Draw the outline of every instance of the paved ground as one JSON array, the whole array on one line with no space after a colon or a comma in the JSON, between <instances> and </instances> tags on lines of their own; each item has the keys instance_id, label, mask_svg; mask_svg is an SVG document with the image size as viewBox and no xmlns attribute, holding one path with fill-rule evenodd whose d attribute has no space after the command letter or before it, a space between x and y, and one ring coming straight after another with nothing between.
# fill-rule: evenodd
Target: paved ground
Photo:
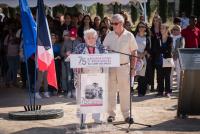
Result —
<instances>
[{"instance_id":1,"label":"paved ground","mask_svg":"<svg viewBox=\"0 0 200 134\"><path fill-rule=\"evenodd\" d=\"M1 87L0 92L0 134L77 134L81 133L98 134L106 134L110 133L115 134L121 134L126 133L124 128L128 125L112 126L114 125L104 123L103 125L93 125L91 124L89 129L84 130L80 130L78 125L79 121L76 117L76 105L74 99L67 99L66 97L62 97L54 96L50 98L46 98L36 102L44 105L41 109L49 109L54 108L63 109L65 114L63 118L57 119L46 120L36 121L15 121L8 119L8 112L23 111L23 105L27 104L27 95L24 89L11 88L7 89ZM151 128L133 124L131 127L130 133L137 134L200 134L200 116L191 116L187 119L176 119L177 102L177 98L178 92L174 92L172 98L156 98L154 94L149 94L144 97L134 97L132 105L133 107L133 114L135 122L153 125ZM120 121L122 119L121 114L118 107L117 121ZM89 117L87 121L88 123L92 122L91 117ZM107 115L103 115L103 119L104 121Z\"/></svg>"}]
</instances>

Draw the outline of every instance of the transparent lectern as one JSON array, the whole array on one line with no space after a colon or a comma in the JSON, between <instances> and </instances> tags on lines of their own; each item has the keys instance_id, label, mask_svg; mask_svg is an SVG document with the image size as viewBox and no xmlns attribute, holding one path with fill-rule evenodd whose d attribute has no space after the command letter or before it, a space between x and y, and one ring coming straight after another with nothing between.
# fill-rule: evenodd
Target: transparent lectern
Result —
<instances>
[{"instance_id":1,"label":"transparent lectern","mask_svg":"<svg viewBox=\"0 0 200 134\"><path fill-rule=\"evenodd\" d=\"M106 113L107 111L107 107L108 101L107 97L108 89L108 68L111 67L120 67L120 58L119 54L73 54L71 55L70 56L70 67L74 69L75 71L75 78L76 96L77 104L79 108L81 117L81 127L83 124L83 114L92 113Z\"/></svg>"}]
</instances>

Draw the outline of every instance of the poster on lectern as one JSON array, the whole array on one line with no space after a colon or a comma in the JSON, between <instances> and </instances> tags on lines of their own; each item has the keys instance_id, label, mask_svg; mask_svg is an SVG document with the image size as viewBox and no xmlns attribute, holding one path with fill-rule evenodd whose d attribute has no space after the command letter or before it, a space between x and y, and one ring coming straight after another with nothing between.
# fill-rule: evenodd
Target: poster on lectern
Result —
<instances>
[{"instance_id":1,"label":"poster on lectern","mask_svg":"<svg viewBox=\"0 0 200 134\"><path fill-rule=\"evenodd\" d=\"M81 74L81 96L80 109L81 113L105 113L107 110L107 75L104 73L93 73L91 74Z\"/></svg>"}]
</instances>

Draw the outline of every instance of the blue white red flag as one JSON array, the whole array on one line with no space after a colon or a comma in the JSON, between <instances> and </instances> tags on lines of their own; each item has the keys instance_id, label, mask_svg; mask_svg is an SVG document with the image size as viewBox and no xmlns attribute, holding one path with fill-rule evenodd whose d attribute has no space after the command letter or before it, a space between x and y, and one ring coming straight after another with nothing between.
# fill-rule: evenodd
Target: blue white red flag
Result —
<instances>
[{"instance_id":1,"label":"blue white red flag","mask_svg":"<svg viewBox=\"0 0 200 134\"><path fill-rule=\"evenodd\" d=\"M53 50L52 45L49 28L46 16L45 15L45 11L44 4L43 0L38 0L37 7L38 7L37 14L37 53L38 69L41 71L47 71L47 76L48 84L56 88L57 90L57 83L55 67Z\"/></svg>"}]
</instances>

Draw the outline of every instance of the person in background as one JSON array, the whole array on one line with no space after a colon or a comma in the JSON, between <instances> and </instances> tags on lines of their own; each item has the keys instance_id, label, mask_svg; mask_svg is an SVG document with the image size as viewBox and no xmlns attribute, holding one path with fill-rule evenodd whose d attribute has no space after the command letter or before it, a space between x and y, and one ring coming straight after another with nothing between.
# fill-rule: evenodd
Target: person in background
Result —
<instances>
[{"instance_id":1,"label":"person in background","mask_svg":"<svg viewBox=\"0 0 200 134\"><path fill-rule=\"evenodd\" d=\"M75 28L78 29L79 28L78 19L78 15L75 15L71 16L71 28Z\"/></svg>"},{"instance_id":2,"label":"person in background","mask_svg":"<svg viewBox=\"0 0 200 134\"><path fill-rule=\"evenodd\" d=\"M175 69L177 76L177 89L179 89L180 79L180 65L179 60L178 49L180 48L184 48L185 46L185 40L181 35L181 27L178 25L174 25L172 29L172 33L173 43L172 52L173 58L175 65ZM173 71L172 69L171 78L171 84L173 81Z\"/></svg>"},{"instance_id":3,"label":"person in background","mask_svg":"<svg viewBox=\"0 0 200 134\"><path fill-rule=\"evenodd\" d=\"M175 25L177 25L181 26L181 18L179 17L175 17L173 21L174 26Z\"/></svg>"},{"instance_id":4,"label":"person in background","mask_svg":"<svg viewBox=\"0 0 200 134\"><path fill-rule=\"evenodd\" d=\"M111 30L112 30L111 23L111 22L110 18L106 16L106 17L103 18L103 20L108 28Z\"/></svg>"},{"instance_id":5,"label":"person in background","mask_svg":"<svg viewBox=\"0 0 200 134\"><path fill-rule=\"evenodd\" d=\"M62 91L64 94L67 93L67 75L66 77L67 71L66 72L67 68L65 66L65 50L63 53L63 49L65 46L63 45L66 45L66 41L67 43L69 39L70 41L69 32L70 31L64 30L63 33L63 39L61 40L63 40L61 48L61 54L62 58L61 59L62 73L61 77L62 81L61 79L62 83L61 81L62 85Z\"/></svg>"},{"instance_id":6,"label":"person in background","mask_svg":"<svg viewBox=\"0 0 200 134\"><path fill-rule=\"evenodd\" d=\"M105 53L105 50L103 49L103 45L98 42L97 40L98 36L97 32L94 29L90 28L92 29L85 30L84 33L84 37L85 43L81 43L76 46L75 49L75 54L100 54ZM100 73L104 72L104 69L100 67L93 67L89 68L75 69L75 80L76 94L77 94L76 96L77 104L80 104L81 91L80 84L80 74L87 73ZM92 117L96 123L101 123L100 117L100 113L98 113L98 109L97 108L97 113L93 113L92 116ZM85 123L86 119L86 114L83 114L83 123ZM77 109L77 116L80 117L80 109Z\"/></svg>"},{"instance_id":7,"label":"person in background","mask_svg":"<svg viewBox=\"0 0 200 134\"><path fill-rule=\"evenodd\" d=\"M3 21L5 17L4 12L3 14L3 10L4 9L0 8L0 22L4 22Z\"/></svg>"},{"instance_id":8,"label":"person in background","mask_svg":"<svg viewBox=\"0 0 200 134\"><path fill-rule=\"evenodd\" d=\"M181 28L184 29L189 25L189 19L186 15L185 12L182 12L181 15Z\"/></svg>"},{"instance_id":9,"label":"person in background","mask_svg":"<svg viewBox=\"0 0 200 134\"><path fill-rule=\"evenodd\" d=\"M40 89L42 85L43 82L44 94L44 96L47 98L51 97L50 96L49 91L53 92L57 90L53 89L55 88L51 86L48 87L47 75L47 71L45 71L37 70L37 74L36 89L35 97L38 99L40 99L43 97L40 94ZM60 59L61 61L60 50L60 46L61 45L57 44L58 39L58 35L54 33L51 33L51 38L53 50L54 56L54 58L56 73L57 80L58 90L62 89L60 87L60 79L61 71L59 70L61 70L60 66L61 68L61 63Z\"/></svg>"},{"instance_id":10,"label":"person in background","mask_svg":"<svg viewBox=\"0 0 200 134\"><path fill-rule=\"evenodd\" d=\"M101 20L99 28L100 26L100 28L103 27L107 27L105 21Z\"/></svg>"},{"instance_id":11,"label":"person in background","mask_svg":"<svg viewBox=\"0 0 200 134\"><path fill-rule=\"evenodd\" d=\"M5 45L7 59L8 65L8 70L6 78L6 87L10 87L11 84L16 87L18 86L17 81L17 73L19 65L19 57L20 43L20 39L17 38L16 35L17 30L14 25L15 24L11 24L10 27L9 32L5 38L4 43L4 47Z\"/></svg>"},{"instance_id":12,"label":"person in background","mask_svg":"<svg viewBox=\"0 0 200 134\"><path fill-rule=\"evenodd\" d=\"M149 73L150 73L149 76L148 81L149 79L148 83L150 86L150 91L155 91L154 82L155 71L156 69L156 73L157 75L158 73L158 67L156 67L159 62L156 61L159 61L160 51L160 40L161 36L160 29L162 21L160 17L161 16L155 15L157 16L154 16L151 29L150 28L151 32L151 50L150 54L151 56L148 65L148 69L150 70ZM159 79L158 74L157 76L157 83L158 81L158 77Z\"/></svg>"},{"instance_id":13,"label":"person in background","mask_svg":"<svg viewBox=\"0 0 200 134\"><path fill-rule=\"evenodd\" d=\"M200 29L199 29L196 27L197 19L195 16L191 16L189 22L189 26L181 31L181 35L185 38L185 48L198 48L200 45Z\"/></svg>"},{"instance_id":14,"label":"person in background","mask_svg":"<svg viewBox=\"0 0 200 134\"><path fill-rule=\"evenodd\" d=\"M151 44L150 39L150 35L148 34L150 34L147 24L143 22L139 22L136 28L135 35L136 40L138 47L137 53L141 60L143 61L144 65L142 69L142 70L136 72L136 74L138 77L138 96L140 97L145 96L147 88L147 72L146 74L147 61L150 56L150 48Z\"/></svg>"},{"instance_id":15,"label":"person in background","mask_svg":"<svg viewBox=\"0 0 200 134\"><path fill-rule=\"evenodd\" d=\"M126 22L125 20L124 28L128 31L132 33L133 33L131 22L127 20Z\"/></svg>"},{"instance_id":16,"label":"person in background","mask_svg":"<svg viewBox=\"0 0 200 134\"><path fill-rule=\"evenodd\" d=\"M159 56L159 64L157 65L158 75L158 91L157 96L161 96L165 95L166 97L170 97L170 95L172 92L171 88L170 87L170 79L171 71L172 67L163 67L163 58L172 58L172 48L173 40L171 36L170 37L169 26L166 24L162 24L161 27L160 31L162 36L161 35L160 44L160 50L161 52Z\"/></svg>"},{"instance_id":17,"label":"person in background","mask_svg":"<svg viewBox=\"0 0 200 134\"><path fill-rule=\"evenodd\" d=\"M81 24L78 30L78 35L80 39L81 37L82 42L84 42L84 37L83 39L84 34L83 34L85 30L87 30L93 27L91 26L93 25L91 17L89 15L85 15L82 20Z\"/></svg>"},{"instance_id":18,"label":"person in background","mask_svg":"<svg viewBox=\"0 0 200 134\"><path fill-rule=\"evenodd\" d=\"M124 22L125 25L126 21L128 21L128 14L124 11L122 11L118 14L121 14L123 16L125 24Z\"/></svg>"},{"instance_id":19,"label":"person in background","mask_svg":"<svg viewBox=\"0 0 200 134\"><path fill-rule=\"evenodd\" d=\"M67 12L64 16L64 22L63 29L62 33L64 30L68 30L69 31L70 30L72 26L71 25L71 15L68 13Z\"/></svg>"},{"instance_id":20,"label":"person in background","mask_svg":"<svg viewBox=\"0 0 200 134\"><path fill-rule=\"evenodd\" d=\"M50 96L48 90L47 74L47 71L42 71L38 70L37 72L37 76L36 87L35 96L37 99L41 99L42 97L40 94L40 89L42 85L43 82L44 93L44 96L47 98L51 97Z\"/></svg>"},{"instance_id":21,"label":"person in background","mask_svg":"<svg viewBox=\"0 0 200 134\"><path fill-rule=\"evenodd\" d=\"M135 67L136 61L135 57L130 61L128 56L124 55L120 55L120 67L118 68L109 68L109 76L108 103L108 115L109 115L107 119L108 122L113 122L115 119L116 114L114 110L116 109L116 94L119 90L120 104L121 109L125 122L129 123L133 121L133 119L129 117L129 113L130 111L129 107L130 103L130 77L128 76L134 77L136 73ZM105 38L103 44L106 48L124 53L131 54L129 55L137 56L137 49L138 47L134 36L131 32L127 31L124 27L124 19L122 15L118 14L114 14L111 23L113 27L113 31L109 32ZM131 65L131 69L130 71L130 67ZM131 74L128 73L131 72Z\"/></svg>"},{"instance_id":22,"label":"person in background","mask_svg":"<svg viewBox=\"0 0 200 134\"><path fill-rule=\"evenodd\" d=\"M62 14L59 15L60 26L62 27L65 23L65 16Z\"/></svg>"},{"instance_id":23,"label":"person in background","mask_svg":"<svg viewBox=\"0 0 200 134\"><path fill-rule=\"evenodd\" d=\"M93 29L94 28L98 33L100 29L100 24L101 20L100 16L96 16L94 19Z\"/></svg>"},{"instance_id":24,"label":"person in background","mask_svg":"<svg viewBox=\"0 0 200 134\"><path fill-rule=\"evenodd\" d=\"M196 26L199 30L200 28L200 15L197 20L197 22Z\"/></svg>"},{"instance_id":25,"label":"person in background","mask_svg":"<svg viewBox=\"0 0 200 134\"><path fill-rule=\"evenodd\" d=\"M19 53L20 59L20 75L22 83L22 88L26 88L27 86L27 82L26 84L27 78L27 74L26 61L24 60L26 60L24 56L23 41L22 33L22 29L21 28L19 29L18 30L16 34L16 37L20 39L20 49Z\"/></svg>"},{"instance_id":26,"label":"person in background","mask_svg":"<svg viewBox=\"0 0 200 134\"><path fill-rule=\"evenodd\" d=\"M84 13L79 12L77 13L78 19L78 25L80 26L82 22L84 15Z\"/></svg>"},{"instance_id":27,"label":"person in background","mask_svg":"<svg viewBox=\"0 0 200 134\"><path fill-rule=\"evenodd\" d=\"M80 42L77 37L77 29L75 28L71 28L71 29L68 33L64 33L64 40L61 50L61 54L63 58L64 70L65 71L61 74L65 75L63 77L63 88L64 86L65 90L67 96L70 92L71 93L70 97L73 98L73 93L74 85L73 87L74 75L73 71L70 67L70 64L69 55L73 53L74 53L76 47ZM66 85L64 85L65 82Z\"/></svg>"},{"instance_id":28,"label":"person in background","mask_svg":"<svg viewBox=\"0 0 200 134\"><path fill-rule=\"evenodd\" d=\"M99 39L102 44L103 44L103 42L106 36L110 31L106 26L102 27L101 26L99 33Z\"/></svg>"},{"instance_id":29,"label":"person in background","mask_svg":"<svg viewBox=\"0 0 200 134\"><path fill-rule=\"evenodd\" d=\"M140 20L141 22L145 22L145 18L144 15L140 15L139 21Z\"/></svg>"}]
</instances>

